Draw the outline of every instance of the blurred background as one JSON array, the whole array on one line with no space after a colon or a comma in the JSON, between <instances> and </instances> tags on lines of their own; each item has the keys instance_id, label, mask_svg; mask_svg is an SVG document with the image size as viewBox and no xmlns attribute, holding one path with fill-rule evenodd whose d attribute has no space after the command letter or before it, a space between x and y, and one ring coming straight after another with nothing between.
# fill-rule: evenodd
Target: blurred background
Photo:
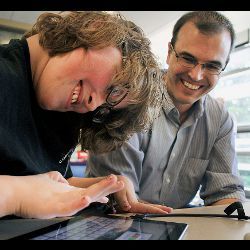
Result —
<instances>
[{"instance_id":1,"label":"blurred background","mask_svg":"<svg viewBox=\"0 0 250 250\"><path fill-rule=\"evenodd\" d=\"M236 46L232 54L230 62L222 76L217 87L211 93L211 95L224 101L229 110L236 122L237 126L235 129L237 136L236 151L237 149L240 173L245 183L247 196L250 198L250 31L250 11L219 11L229 18L235 27L236 35ZM133 21L142 28L151 41L152 50L156 55L163 68L167 68L166 60L167 56L167 45L171 38L174 24L180 16L188 11L112 11L119 13L129 20ZM0 44L8 43L11 38L20 38L25 31L30 29L32 25L43 11L0 11ZM84 172L88 155L84 152L77 148L71 158L71 167L75 176L84 176ZM58 11L50 11L57 13Z\"/></svg>"}]
</instances>

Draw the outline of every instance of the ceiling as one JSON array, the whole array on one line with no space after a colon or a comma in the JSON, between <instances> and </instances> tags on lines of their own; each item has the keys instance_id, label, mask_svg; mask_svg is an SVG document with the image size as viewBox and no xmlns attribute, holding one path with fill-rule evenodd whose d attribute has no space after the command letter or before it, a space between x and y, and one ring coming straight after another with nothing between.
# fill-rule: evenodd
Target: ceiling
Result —
<instances>
[{"instance_id":1,"label":"ceiling","mask_svg":"<svg viewBox=\"0 0 250 250\"><path fill-rule=\"evenodd\" d=\"M126 18L134 22L143 29L146 34L149 35L154 32L158 29L177 18L182 15L185 11L117 11ZM0 18L22 23L31 24L35 23L37 17L45 11L0 11ZM59 12L57 11L51 11L54 12Z\"/></svg>"},{"instance_id":2,"label":"ceiling","mask_svg":"<svg viewBox=\"0 0 250 250\"><path fill-rule=\"evenodd\" d=\"M151 35L156 31L174 21L188 11L115 11L118 12L126 18L134 22L142 28L147 35ZM12 21L24 23L29 24L33 24L38 16L45 11L0 11L0 19L6 19ZM240 30L244 25L244 27L249 25L250 17L250 11L220 11L225 15L230 18L230 19L234 25L236 32ZM53 12L59 12L57 11L50 11Z\"/></svg>"},{"instance_id":3,"label":"ceiling","mask_svg":"<svg viewBox=\"0 0 250 250\"><path fill-rule=\"evenodd\" d=\"M146 34L150 35L156 31L179 17L187 11L120 11L118 12L128 19L134 22L143 29Z\"/></svg>"},{"instance_id":4,"label":"ceiling","mask_svg":"<svg viewBox=\"0 0 250 250\"><path fill-rule=\"evenodd\" d=\"M118 12L127 19L132 21L142 28L151 41L153 51L159 59L164 68L167 54L167 45L168 41L170 41L174 24L178 18L182 15L188 11L114 11ZM32 25L36 20L38 16L45 11L0 11L0 19L5 19L16 22L19 22ZM229 18L233 24L236 32L237 33L250 28L250 11L219 11L223 14ZM50 11L56 13L60 11L58 11Z\"/></svg>"},{"instance_id":5,"label":"ceiling","mask_svg":"<svg viewBox=\"0 0 250 250\"><path fill-rule=\"evenodd\" d=\"M44 12L45 11L0 11L0 18L9 20L23 23L32 24L33 24L38 16Z\"/></svg>"}]
</instances>

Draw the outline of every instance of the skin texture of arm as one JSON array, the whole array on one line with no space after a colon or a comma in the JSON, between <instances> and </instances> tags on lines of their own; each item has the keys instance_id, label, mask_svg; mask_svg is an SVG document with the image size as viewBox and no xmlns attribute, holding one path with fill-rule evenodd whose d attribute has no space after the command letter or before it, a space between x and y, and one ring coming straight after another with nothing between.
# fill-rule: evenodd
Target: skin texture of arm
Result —
<instances>
[{"instance_id":1,"label":"skin texture of arm","mask_svg":"<svg viewBox=\"0 0 250 250\"><path fill-rule=\"evenodd\" d=\"M118 181L116 176L112 175L87 188L78 188L70 185L62 176L59 172L53 171L48 173L28 176L0 176L0 188L1 192L0 207L0 217L8 215L14 215L26 218L32 218L47 219L57 217L71 216L83 209L87 207L90 203L95 202L107 203L108 201L107 195L119 191L124 187L124 183Z\"/></svg>"},{"instance_id":2,"label":"skin texture of arm","mask_svg":"<svg viewBox=\"0 0 250 250\"><path fill-rule=\"evenodd\" d=\"M87 178L72 177L68 179L67 178L68 183L73 186L83 188L87 188L92 185L97 183L102 180L106 178L106 177Z\"/></svg>"}]
</instances>

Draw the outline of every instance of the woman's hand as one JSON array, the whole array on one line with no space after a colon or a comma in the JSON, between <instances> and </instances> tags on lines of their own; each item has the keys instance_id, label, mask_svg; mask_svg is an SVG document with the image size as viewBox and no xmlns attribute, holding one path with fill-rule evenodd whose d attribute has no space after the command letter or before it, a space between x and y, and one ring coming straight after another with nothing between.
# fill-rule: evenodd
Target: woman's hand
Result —
<instances>
[{"instance_id":1,"label":"woman's hand","mask_svg":"<svg viewBox=\"0 0 250 250\"><path fill-rule=\"evenodd\" d=\"M87 188L80 188L69 185L67 181L59 172L54 171L48 173L29 176L0 176L0 186L4 196L4 190L9 190L6 199L2 199L2 210L0 207L0 216L3 216L13 214L21 217L30 218L38 218L45 219L57 217L71 216L90 205L93 202L98 202L107 203L108 199L106 196L112 193L120 191L124 187L124 183L122 181L118 181L116 176L111 175L106 178Z\"/></svg>"}]
</instances>

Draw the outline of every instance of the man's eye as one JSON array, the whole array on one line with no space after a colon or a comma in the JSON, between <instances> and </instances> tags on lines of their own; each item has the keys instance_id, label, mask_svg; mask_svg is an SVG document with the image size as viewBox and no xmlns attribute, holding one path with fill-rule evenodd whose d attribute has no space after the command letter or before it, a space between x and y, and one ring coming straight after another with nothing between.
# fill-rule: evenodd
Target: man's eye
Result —
<instances>
[{"instance_id":1,"label":"man's eye","mask_svg":"<svg viewBox=\"0 0 250 250\"><path fill-rule=\"evenodd\" d=\"M187 57L183 56L182 59L187 63L192 64L196 64L196 60L190 57Z\"/></svg>"},{"instance_id":2,"label":"man's eye","mask_svg":"<svg viewBox=\"0 0 250 250\"><path fill-rule=\"evenodd\" d=\"M209 70L221 70L221 67L217 65L211 64L206 64L205 67Z\"/></svg>"}]
</instances>

